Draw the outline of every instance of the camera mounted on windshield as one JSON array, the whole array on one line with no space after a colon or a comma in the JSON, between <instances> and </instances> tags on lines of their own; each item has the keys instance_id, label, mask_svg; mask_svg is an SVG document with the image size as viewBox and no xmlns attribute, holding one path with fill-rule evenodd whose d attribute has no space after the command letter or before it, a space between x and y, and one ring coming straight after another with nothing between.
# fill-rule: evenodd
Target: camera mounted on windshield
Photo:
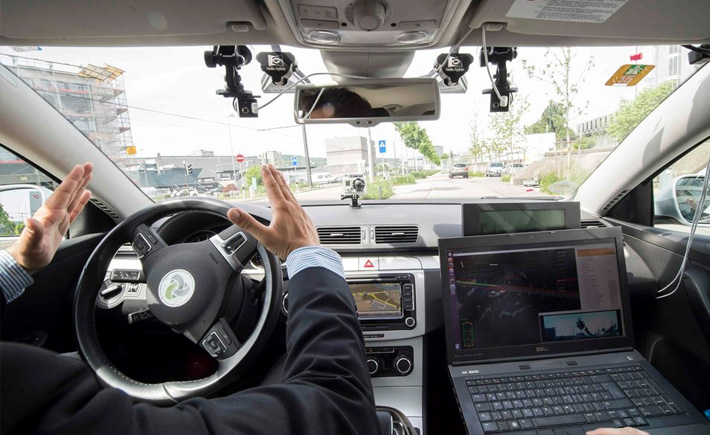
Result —
<instances>
[{"instance_id":1,"label":"camera mounted on windshield","mask_svg":"<svg viewBox=\"0 0 710 435\"><path fill-rule=\"evenodd\" d=\"M495 76L494 88L490 89L486 89L481 93L486 94L490 94L490 112L508 112L511 99L511 94L518 91L516 87L511 87L511 83L508 81L507 62L514 60L517 56L517 47L488 47L484 56L484 48L481 49L480 66L487 68L486 57L489 64L497 65ZM501 101L503 97L505 101Z\"/></svg>"},{"instance_id":2,"label":"camera mounted on windshield","mask_svg":"<svg viewBox=\"0 0 710 435\"><path fill-rule=\"evenodd\" d=\"M343 188L345 193L341 194L341 200L350 199L352 208L360 208L361 204L358 201L360 196L366 192L366 185L364 176L361 174L352 174L344 176L343 180Z\"/></svg>"},{"instance_id":3,"label":"camera mounted on windshield","mask_svg":"<svg viewBox=\"0 0 710 435\"><path fill-rule=\"evenodd\" d=\"M262 71L270 77L274 85L279 86L285 86L294 71L298 70L298 66L293 54L286 52L262 52L257 54L256 58L260 65Z\"/></svg>"},{"instance_id":4,"label":"camera mounted on windshield","mask_svg":"<svg viewBox=\"0 0 710 435\"><path fill-rule=\"evenodd\" d=\"M252 59L252 54L248 47L241 45L236 46L214 46L213 51L205 51L204 56L204 60L207 67L211 68L215 68L219 65L225 67L226 73L225 80L226 84L225 89L220 89L216 91L217 94L227 98L233 98L233 107L240 117L254 118L258 116L257 96L254 96L251 91L245 90L238 72L241 67L250 63Z\"/></svg>"}]
</instances>

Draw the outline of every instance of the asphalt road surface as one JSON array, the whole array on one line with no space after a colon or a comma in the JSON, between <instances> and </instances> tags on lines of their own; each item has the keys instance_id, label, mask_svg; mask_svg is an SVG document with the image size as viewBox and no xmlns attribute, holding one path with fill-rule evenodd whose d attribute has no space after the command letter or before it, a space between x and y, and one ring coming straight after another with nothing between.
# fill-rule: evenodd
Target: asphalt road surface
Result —
<instances>
[{"instance_id":1,"label":"asphalt road surface","mask_svg":"<svg viewBox=\"0 0 710 435\"><path fill-rule=\"evenodd\" d=\"M416 184L411 185L395 186L395 194L388 199L395 200L458 199L473 199L485 197L536 197L541 195L538 189L532 189L521 186L515 186L502 182L499 177L486 178L482 177L466 179L460 178L449 179L447 174L437 174L426 179L418 180ZM340 196L342 192L342 187L340 184L305 192L297 193L296 196L299 201L340 201Z\"/></svg>"},{"instance_id":2,"label":"asphalt road surface","mask_svg":"<svg viewBox=\"0 0 710 435\"><path fill-rule=\"evenodd\" d=\"M542 195L538 190L502 182L500 177L478 177L465 179L461 178L449 179L447 174L437 174L423 180L418 180L415 185L396 186L394 195L389 199L473 199L485 197L534 197Z\"/></svg>"}]
</instances>

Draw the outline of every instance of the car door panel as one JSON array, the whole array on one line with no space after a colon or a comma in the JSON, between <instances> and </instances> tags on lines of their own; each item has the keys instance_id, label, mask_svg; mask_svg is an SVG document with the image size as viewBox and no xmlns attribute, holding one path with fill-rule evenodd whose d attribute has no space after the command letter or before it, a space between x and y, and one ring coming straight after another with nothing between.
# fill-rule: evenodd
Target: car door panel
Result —
<instances>
[{"instance_id":1,"label":"car door panel","mask_svg":"<svg viewBox=\"0 0 710 435\"><path fill-rule=\"evenodd\" d=\"M26 289L22 296L7 304L2 314L2 330L0 336L3 341L17 341L40 346L59 352L67 352L75 349L72 326L72 305L75 284L89 256L103 237L103 234L90 234L63 241L53 260L49 265L33 274L34 283Z\"/></svg>"},{"instance_id":2,"label":"car door panel","mask_svg":"<svg viewBox=\"0 0 710 435\"><path fill-rule=\"evenodd\" d=\"M616 222L622 226L625 242L642 260L652 274L654 282L650 286L646 278L644 286L630 285L632 309L637 347L695 406L702 410L710 407L710 379L706 375L710 370L710 259L705 252L709 242L706 236L696 235L685 274L680 286L671 296L656 300L658 290L663 287L675 277L681 265L688 235L631 224ZM638 266L629 267L630 272L640 270Z\"/></svg>"}]
</instances>

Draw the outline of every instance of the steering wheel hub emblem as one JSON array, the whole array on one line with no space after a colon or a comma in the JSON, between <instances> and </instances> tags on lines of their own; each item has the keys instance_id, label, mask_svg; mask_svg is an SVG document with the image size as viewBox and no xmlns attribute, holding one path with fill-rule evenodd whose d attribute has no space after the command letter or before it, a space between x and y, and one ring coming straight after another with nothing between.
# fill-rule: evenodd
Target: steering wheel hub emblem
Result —
<instances>
[{"instance_id":1,"label":"steering wheel hub emblem","mask_svg":"<svg viewBox=\"0 0 710 435\"><path fill-rule=\"evenodd\" d=\"M195 281L192 275L187 271L183 269L175 269L166 274L161 280L159 284L158 292L160 300L165 306L172 307L178 307L183 305L188 302L194 293L195 285Z\"/></svg>"}]
</instances>

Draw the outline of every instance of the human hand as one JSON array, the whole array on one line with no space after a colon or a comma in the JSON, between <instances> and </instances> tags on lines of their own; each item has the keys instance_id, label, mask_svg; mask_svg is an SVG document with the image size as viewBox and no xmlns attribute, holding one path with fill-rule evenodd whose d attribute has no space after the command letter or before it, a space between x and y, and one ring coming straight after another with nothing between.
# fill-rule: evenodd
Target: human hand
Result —
<instances>
[{"instance_id":1,"label":"human hand","mask_svg":"<svg viewBox=\"0 0 710 435\"><path fill-rule=\"evenodd\" d=\"M249 214L238 208L229 209L228 217L232 222L250 233L270 251L282 259L286 259L293 250L306 246L321 245L315 228L310 218L304 211L287 185L283 175L271 165L263 165L261 169L262 177L272 209L273 219L268 227L260 223Z\"/></svg>"},{"instance_id":2,"label":"human hand","mask_svg":"<svg viewBox=\"0 0 710 435\"><path fill-rule=\"evenodd\" d=\"M646 432L630 427L625 427L623 428L599 428L593 431L586 432L586 435L650 435Z\"/></svg>"},{"instance_id":3,"label":"human hand","mask_svg":"<svg viewBox=\"0 0 710 435\"><path fill-rule=\"evenodd\" d=\"M28 270L40 269L50 263L59 245L71 224L81 212L91 196L91 192L85 189L91 179L93 166L90 162L74 167L64 180L42 206L37 210L33 216L25 221L25 226L18 240L6 249L19 265Z\"/></svg>"}]
</instances>

